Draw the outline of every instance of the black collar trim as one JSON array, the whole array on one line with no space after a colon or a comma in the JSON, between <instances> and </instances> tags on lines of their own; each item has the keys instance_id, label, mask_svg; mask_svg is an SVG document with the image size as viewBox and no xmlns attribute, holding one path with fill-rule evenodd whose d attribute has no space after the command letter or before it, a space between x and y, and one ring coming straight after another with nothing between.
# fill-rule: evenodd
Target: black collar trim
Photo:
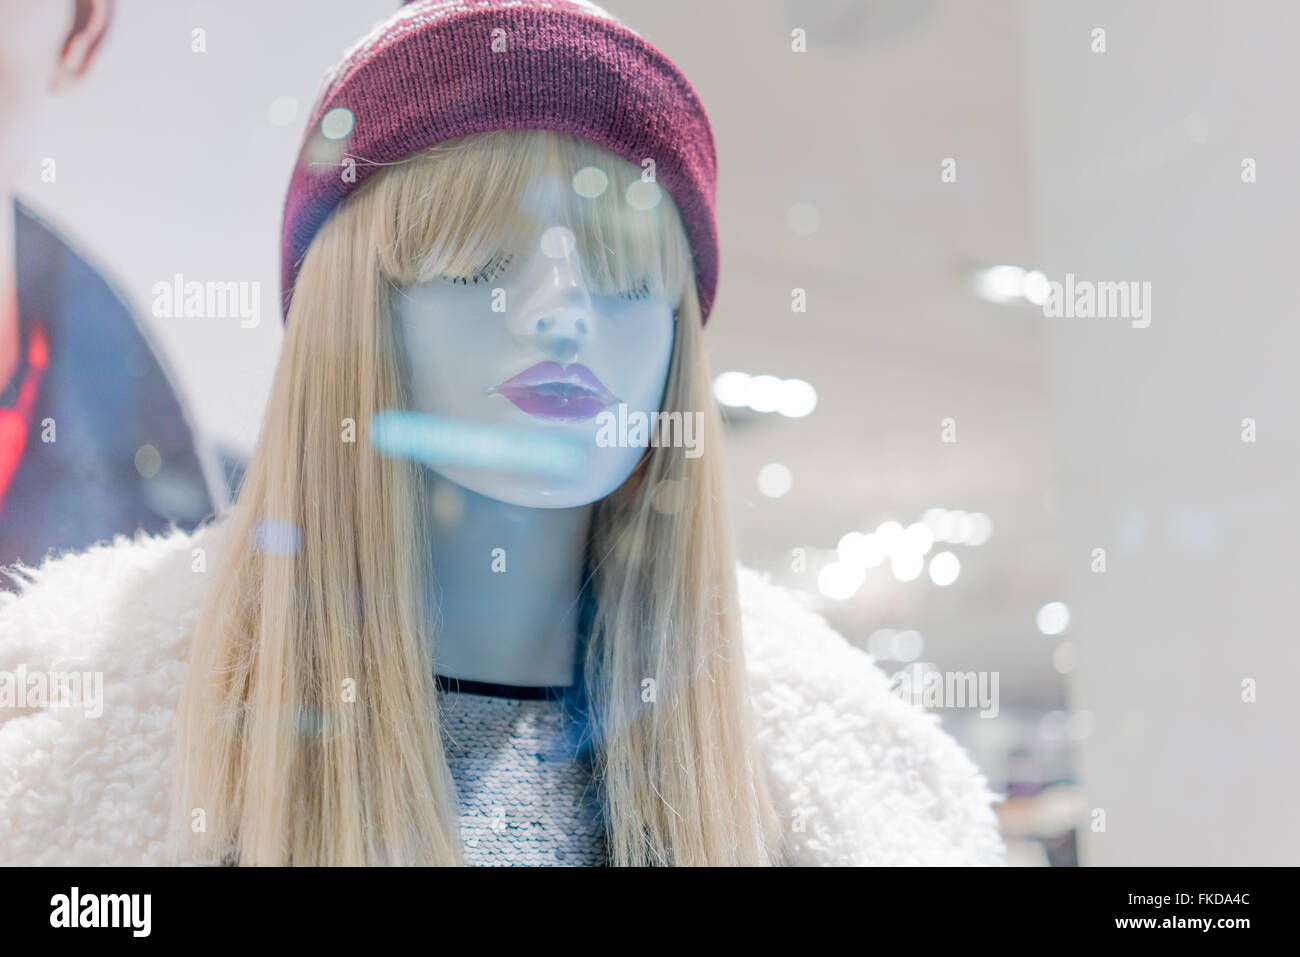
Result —
<instances>
[{"instance_id":1,"label":"black collar trim","mask_svg":"<svg viewBox=\"0 0 1300 957\"><path fill-rule=\"evenodd\" d=\"M518 700L563 700L574 692L574 688L563 686L517 686L458 679L434 674L439 691Z\"/></svg>"}]
</instances>

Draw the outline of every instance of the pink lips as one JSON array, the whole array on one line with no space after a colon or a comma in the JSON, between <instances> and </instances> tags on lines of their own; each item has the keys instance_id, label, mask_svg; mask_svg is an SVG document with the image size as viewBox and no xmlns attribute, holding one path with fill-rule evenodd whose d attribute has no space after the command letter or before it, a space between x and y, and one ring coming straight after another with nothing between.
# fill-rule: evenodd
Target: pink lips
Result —
<instances>
[{"instance_id":1,"label":"pink lips","mask_svg":"<svg viewBox=\"0 0 1300 957\"><path fill-rule=\"evenodd\" d=\"M577 363L563 367L555 361L545 361L536 364L490 390L490 394L502 395L527 414L554 421L565 422L584 421L595 416L606 407L619 401L587 367Z\"/></svg>"}]
</instances>

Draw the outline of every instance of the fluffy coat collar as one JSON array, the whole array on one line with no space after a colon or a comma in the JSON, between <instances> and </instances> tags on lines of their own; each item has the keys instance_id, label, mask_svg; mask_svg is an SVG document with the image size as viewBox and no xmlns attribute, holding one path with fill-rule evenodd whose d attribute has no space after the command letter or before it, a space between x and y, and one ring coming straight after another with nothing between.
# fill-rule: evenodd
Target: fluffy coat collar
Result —
<instances>
[{"instance_id":1,"label":"fluffy coat collar","mask_svg":"<svg viewBox=\"0 0 1300 957\"><path fill-rule=\"evenodd\" d=\"M209 574L196 570L201 548L209 570L224 527L218 522L193 533L118 540L49 560L38 570L23 570L21 593L0 593L0 680L25 672L75 671L103 673L103 714L89 719L81 709L0 707L0 865L157 865L170 863L164 843L178 698L185 678L189 646ZM916 709L891 692L889 680L870 657L848 643L794 594L741 567L738 571L746 656L760 749L778 814L786 824L790 862L799 865L998 865L1006 861L987 782L960 746L940 728L938 716Z\"/></svg>"}]
</instances>

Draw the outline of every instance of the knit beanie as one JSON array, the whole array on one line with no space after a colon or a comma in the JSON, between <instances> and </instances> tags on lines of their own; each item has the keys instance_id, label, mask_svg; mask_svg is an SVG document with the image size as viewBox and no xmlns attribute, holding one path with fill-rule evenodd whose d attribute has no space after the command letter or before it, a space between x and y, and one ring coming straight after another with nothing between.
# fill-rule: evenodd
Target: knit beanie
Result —
<instances>
[{"instance_id":1,"label":"knit beanie","mask_svg":"<svg viewBox=\"0 0 1300 957\"><path fill-rule=\"evenodd\" d=\"M653 168L655 181L676 202L691 250L702 315L707 318L714 299L719 263L715 215L716 153L709 120L691 84L667 57L642 37L587 0L415 0L378 24L327 74L292 175L284 215L281 252L282 304L286 319L299 264L317 231L343 199L371 174L416 152L457 136L507 129L547 129L591 140L639 167Z\"/></svg>"}]
</instances>

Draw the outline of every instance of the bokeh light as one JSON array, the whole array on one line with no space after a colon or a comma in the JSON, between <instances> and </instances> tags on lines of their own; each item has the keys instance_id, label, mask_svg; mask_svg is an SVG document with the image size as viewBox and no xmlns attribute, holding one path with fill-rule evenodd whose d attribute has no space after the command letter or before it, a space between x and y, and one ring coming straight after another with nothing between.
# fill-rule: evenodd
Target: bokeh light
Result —
<instances>
[{"instance_id":1,"label":"bokeh light","mask_svg":"<svg viewBox=\"0 0 1300 957\"><path fill-rule=\"evenodd\" d=\"M150 478L156 475L161 467L162 461L160 452L152 444L147 444L140 447L137 451L134 458L135 468L142 477Z\"/></svg>"},{"instance_id":2,"label":"bokeh light","mask_svg":"<svg viewBox=\"0 0 1300 957\"><path fill-rule=\"evenodd\" d=\"M937 554L930 560L929 573L932 582L939 587L946 587L955 582L960 573L960 562L956 555L948 550Z\"/></svg>"},{"instance_id":3,"label":"bokeh light","mask_svg":"<svg viewBox=\"0 0 1300 957\"><path fill-rule=\"evenodd\" d=\"M557 225L549 228L542 234L539 243L540 248L544 255L552 259L562 260L568 258L576 247L576 239L572 231L564 226Z\"/></svg>"},{"instance_id":4,"label":"bokeh light","mask_svg":"<svg viewBox=\"0 0 1300 957\"><path fill-rule=\"evenodd\" d=\"M815 410L818 401L817 392L811 384L803 380L791 379L784 382L781 387L781 398L778 404L777 410L781 415L792 418L800 418L808 415Z\"/></svg>"},{"instance_id":5,"label":"bokeh light","mask_svg":"<svg viewBox=\"0 0 1300 957\"><path fill-rule=\"evenodd\" d=\"M861 568L836 562L827 565L820 570L818 577L818 589L825 597L842 601L852 597L861 587L865 579L865 574Z\"/></svg>"},{"instance_id":6,"label":"bokeh light","mask_svg":"<svg viewBox=\"0 0 1300 957\"><path fill-rule=\"evenodd\" d=\"M909 629L897 633L894 639L893 657L902 662L912 662L920 657L924 649L924 640L922 634L918 631Z\"/></svg>"},{"instance_id":7,"label":"bokeh light","mask_svg":"<svg viewBox=\"0 0 1300 957\"><path fill-rule=\"evenodd\" d=\"M341 140L350 134L354 126L354 117L351 111L345 108L340 107L328 111L321 120L320 127L322 135L326 138L332 140Z\"/></svg>"},{"instance_id":8,"label":"bokeh light","mask_svg":"<svg viewBox=\"0 0 1300 957\"><path fill-rule=\"evenodd\" d=\"M752 378L749 386L748 399L748 405L755 411L762 413L768 413L775 412L780 405L782 382L779 378L771 375L763 374Z\"/></svg>"},{"instance_id":9,"label":"bokeh light","mask_svg":"<svg viewBox=\"0 0 1300 957\"><path fill-rule=\"evenodd\" d=\"M919 576L924 566L923 556L910 552L895 552L891 557L891 570L895 578L902 582L914 581Z\"/></svg>"},{"instance_id":10,"label":"bokeh light","mask_svg":"<svg viewBox=\"0 0 1300 957\"><path fill-rule=\"evenodd\" d=\"M848 533L841 538L837 546L837 555L842 562L867 569L877 567L887 556L875 533L867 534L856 531Z\"/></svg>"},{"instance_id":11,"label":"bokeh light","mask_svg":"<svg viewBox=\"0 0 1300 957\"><path fill-rule=\"evenodd\" d=\"M595 199L604 193L608 186L608 175L598 167L588 166L577 171L574 175L572 181L572 189L579 195L588 199Z\"/></svg>"},{"instance_id":12,"label":"bokeh light","mask_svg":"<svg viewBox=\"0 0 1300 957\"><path fill-rule=\"evenodd\" d=\"M757 482L760 492L764 495L771 498L780 498L787 494L792 487L793 477L791 470L782 463L769 463L761 468L757 477Z\"/></svg>"},{"instance_id":13,"label":"bokeh light","mask_svg":"<svg viewBox=\"0 0 1300 957\"><path fill-rule=\"evenodd\" d=\"M893 658L896 630L888 628L881 628L871 633L867 640L867 650L869 654L878 659L888 659Z\"/></svg>"},{"instance_id":14,"label":"bokeh light","mask_svg":"<svg viewBox=\"0 0 1300 957\"><path fill-rule=\"evenodd\" d=\"M773 375L753 375L738 371L727 371L715 377L713 385L714 396L720 404L734 408L748 408L759 413L777 413L790 418L802 418L812 413L818 405L817 390L809 383L800 379L783 380Z\"/></svg>"},{"instance_id":15,"label":"bokeh light","mask_svg":"<svg viewBox=\"0 0 1300 957\"><path fill-rule=\"evenodd\" d=\"M1064 711L1056 710L1044 714L1039 723L1040 736L1049 741L1060 741L1065 735L1070 720Z\"/></svg>"},{"instance_id":16,"label":"bokeh light","mask_svg":"<svg viewBox=\"0 0 1300 957\"><path fill-rule=\"evenodd\" d=\"M986 513L973 513L970 517L964 544L971 546L979 546L987 543L992 536L993 530L993 524L991 519Z\"/></svg>"},{"instance_id":17,"label":"bokeh light","mask_svg":"<svg viewBox=\"0 0 1300 957\"><path fill-rule=\"evenodd\" d=\"M934 542L933 532L924 523L919 522L909 525L905 530L899 547L923 556L929 552Z\"/></svg>"},{"instance_id":18,"label":"bokeh light","mask_svg":"<svg viewBox=\"0 0 1300 957\"><path fill-rule=\"evenodd\" d=\"M640 211L649 211L657 206L661 198L661 191L657 183L637 179L628 186L625 195L627 203L633 208Z\"/></svg>"},{"instance_id":19,"label":"bokeh light","mask_svg":"<svg viewBox=\"0 0 1300 957\"><path fill-rule=\"evenodd\" d=\"M1064 602L1054 601L1043 605L1038 611L1036 618L1037 627L1042 634L1051 636L1063 633L1069 625L1070 616L1068 608Z\"/></svg>"},{"instance_id":20,"label":"bokeh light","mask_svg":"<svg viewBox=\"0 0 1300 957\"><path fill-rule=\"evenodd\" d=\"M736 371L730 371L719 374L714 380L713 389L714 395L718 402L725 406L732 407L745 407L748 403L749 385L751 378L747 373Z\"/></svg>"}]
</instances>

